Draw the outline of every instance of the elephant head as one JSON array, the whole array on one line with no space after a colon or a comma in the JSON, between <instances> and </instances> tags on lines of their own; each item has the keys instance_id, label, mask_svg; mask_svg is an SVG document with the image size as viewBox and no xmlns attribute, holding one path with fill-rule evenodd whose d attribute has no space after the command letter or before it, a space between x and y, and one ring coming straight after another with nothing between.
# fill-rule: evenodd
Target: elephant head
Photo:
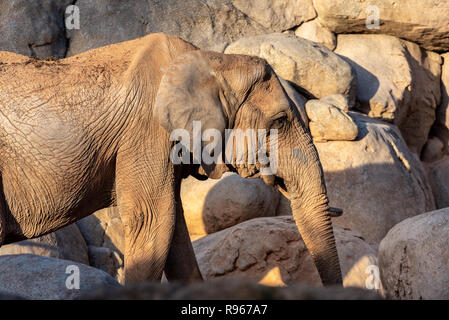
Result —
<instances>
[{"instance_id":1,"label":"elephant head","mask_svg":"<svg viewBox=\"0 0 449 320\"><path fill-rule=\"evenodd\" d=\"M169 132L181 128L194 135L194 120L200 121L203 135L208 129L217 130L225 136L224 129L277 129L276 142L270 134L267 150L276 147L277 153L276 171L261 176L267 184L275 185L288 194L297 227L314 261L324 285L337 284L342 283L340 266L330 217L332 214L329 205L323 173L318 154L311 137L294 105L287 95L274 71L263 59L242 55L229 55L197 50L179 56L171 64L161 80L154 107L154 118ZM254 163L245 162L237 164L235 159L226 165L208 165L201 162L201 171L214 178L219 177L224 170L236 171L244 177L258 177L263 167L259 160ZM229 140L223 139L223 144L229 144ZM244 154L249 154L246 148Z\"/></svg>"}]
</instances>

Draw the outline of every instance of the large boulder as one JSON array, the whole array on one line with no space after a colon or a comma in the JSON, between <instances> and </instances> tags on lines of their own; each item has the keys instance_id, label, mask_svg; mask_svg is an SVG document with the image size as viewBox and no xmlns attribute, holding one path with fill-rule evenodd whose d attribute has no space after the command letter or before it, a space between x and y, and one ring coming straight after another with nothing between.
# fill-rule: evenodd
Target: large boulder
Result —
<instances>
[{"instance_id":1,"label":"large boulder","mask_svg":"<svg viewBox=\"0 0 449 320\"><path fill-rule=\"evenodd\" d=\"M352 119L346 112L323 100L319 100L311 99L306 104L306 109L307 115L310 121L309 124L310 132L313 138L314 142L325 142L331 140L353 140L357 138L358 134L358 130L357 126Z\"/></svg>"},{"instance_id":2,"label":"large boulder","mask_svg":"<svg viewBox=\"0 0 449 320\"><path fill-rule=\"evenodd\" d=\"M351 64L357 75L357 97L359 104L357 108L371 117L391 122L397 125L411 150L419 154L427 140L431 128L435 120L435 113L440 101L440 87L441 59L438 54L422 49L416 44L387 35L338 35L338 47L334 50Z\"/></svg>"},{"instance_id":3,"label":"large boulder","mask_svg":"<svg viewBox=\"0 0 449 320\"><path fill-rule=\"evenodd\" d=\"M250 279L264 284L278 286L288 285L300 282L316 286L321 286L321 281L313 261L299 233L292 217L285 216L278 217L256 218L194 241L193 245L202 274L206 279L225 278L241 278ZM335 235L345 286L356 286L365 288L370 276L371 269L377 267L376 253L363 239L360 235L347 229L334 228Z\"/></svg>"},{"instance_id":4,"label":"large boulder","mask_svg":"<svg viewBox=\"0 0 449 320\"><path fill-rule=\"evenodd\" d=\"M88 250L90 265L106 272L117 279L120 283L124 281L124 259L123 255L124 249L124 229L117 206L100 210L89 216L77 222L77 224L88 246Z\"/></svg>"},{"instance_id":5,"label":"large boulder","mask_svg":"<svg viewBox=\"0 0 449 320\"><path fill-rule=\"evenodd\" d=\"M140 37L150 33L161 32L174 35L192 43L203 49L222 51L230 43L242 37L289 29L317 16L310 0L280 0L275 2L267 0L213 0L207 1L197 0L141 1L143 0L111 1L79 0L75 3L80 9L82 20L80 30L69 30L70 43L68 57L84 51L113 43L124 41Z\"/></svg>"},{"instance_id":6,"label":"large boulder","mask_svg":"<svg viewBox=\"0 0 449 320\"><path fill-rule=\"evenodd\" d=\"M75 223L66 227L49 234L33 239L1 246L0 249L0 255L27 254L31 254L68 260L84 264L89 265L88 249L83 237Z\"/></svg>"},{"instance_id":7,"label":"large boulder","mask_svg":"<svg viewBox=\"0 0 449 320\"><path fill-rule=\"evenodd\" d=\"M183 205L184 213L189 232L193 239L225 229L247 220L258 217L275 216L280 196L279 192L275 189L266 185L261 179L245 179L234 173L225 173L221 179L217 180L209 179L204 181L200 181L192 177L183 180L181 187L181 198Z\"/></svg>"},{"instance_id":8,"label":"large boulder","mask_svg":"<svg viewBox=\"0 0 449 320\"><path fill-rule=\"evenodd\" d=\"M322 98L329 95L336 94L343 94L349 97L350 104L352 105L355 99L356 91L354 75L350 65L327 48L311 41L290 34L280 33L275 33L271 34L261 35L243 38L233 43L226 48L225 53L234 54L244 54L258 56L267 60L278 75L285 79L294 83L307 91L317 98Z\"/></svg>"},{"instance_id":9,"label":"large boulder","mask_svg":"<svg viewBox=\"0 0 449 320\"><path fill-rule=\"evenodd\" d=\"M449 299L449 251L445 249L449 240L449 208L439 210L422 214L418 216L405 220L393 227L382 241L379 248L379 261L381 278L388 296L397 299Z\"/></svg>"},{"instance_id":10,"label":"large boulder","mask_svg":"<svg viewBox=\"0 0 449 320\"><path fill-rule=\"evenodd\" d=\"M449 157L446 157L438 161L426 165L430 183L433 193L436 202L437 208L444 208L449 207L449 185L448 181L449 177Z\"/></svg>"},{"instance_id":11,"label":"large boulder","mask_svg":"<svg viewBox=\"0 0 449 320\"><path fill-rule=\"evenodd\" d=\"M337 286L323 288L319 288L302 285L294 285L286 287L271 287L258 284L246 279L225 279L201 282L188 285L169 283L162 284L149 282L131 285L111 290L100 290L90 295L84 297L85 299L100 300L339 300L378 300L382 298L375 292L371 290L364 290L360 288L344 288ZM183 311L180 309L175 311L179 313ZM216 315L217 311L213 314Z\"/></svg>"},{"instance_id":12,"label":"large boulder","mask_svg":"<svg viewBox=\"0 0 449 320\"><path fill-rule=\"evenodd\" d=\"M446 0L429 1L417 0L388 0L356 1L336 0L332 1L326 0L313 0L314 6L318 14L319 20L322 24L335 33L376 33L389 34L415 42L429 50L444 51L449 50L449 26L446 19L449 15L449 2ZM380 19L378 28L367 27L367 23L372 24L373 20L376 16L376 9Z\"/></svg>"},{"instance_id":13,"label":"large boulder","mask_svg":"<svg viewBox=\"0 0 449 320\"><path fill-rule=\"evenodd\" d=\"M75 299L90 292L99 287L106 287L109 289L119 286L117 282L110 276L103 271L81 264L71 261L28 254L10 255L0 256L0 291L29 299L58 300L68 300ZM79 290L77 281L79 278Z\"/></svg>"},{"instance_id":14,"label":"large boulder","mask_svg":"<svg viewBox=\"0 0 449 320\"><path fill-rule=\"evenodd\" d=\"M40 58L56 57L60 58L64 57L67 49L67 41L65 33L65 26L64 15L67 6L74 2L71 0L62 0L58 1L48 0L35 1L21 0L0 1L0 50L13 52L29 56L34 56Z\"/></svg>"},{"instance_id":15,"label":"large boulder","mask_svg":"<svg viewBox=\"0 0 449 320\"><path fill-rule=\"evenodd\" d=\"M373 119L358 113L350 112L349 114L357 124L359 132L358 140L352 141L332 141L316 144L324 171L326 184L331 205L343 209L345 214L333 221L337 224L359 232L372 245L376 247L390 229L400 221L418 214L435 209L434 200L425 171L417 156L409 151L397 128L393 125Z\"/></svg>"},{"instance_id":16,"label":"large boulder","mask_svg":"<svg viewBox=\"0 0 449 320\"><path fill-rule=\"evenodd\" d=\"M447 53L442 55L443 61L441 76L441 103L437 109L436 116L436 120L430 133L442 140L444 145L444 152L449 154L449 53Z\"/></svg>"}]
</instances>

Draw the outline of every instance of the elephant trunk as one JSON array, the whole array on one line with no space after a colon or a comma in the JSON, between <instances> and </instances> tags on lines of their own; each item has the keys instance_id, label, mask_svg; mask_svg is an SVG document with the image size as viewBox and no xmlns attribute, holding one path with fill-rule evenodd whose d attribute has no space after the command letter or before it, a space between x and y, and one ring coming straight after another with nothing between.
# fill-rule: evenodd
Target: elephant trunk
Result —
<instances>
[{"instance_id":1,"label":"elephant trunk","mask_svg":"<svg viewBox=\"0 0 449 320\"><path fill-rule=\"evenodd\" d=\"M305 244L313 259L322 281L323 285L342 284L342 277L330 215L330 211L323 172L316 149L311 140L310 136L304 132L298 140L302 141L301 145L296 145L297 149L292 150L289 148L279 149L279 161L278 174L283 180L290 199L294 220Z\"/></svg>"}]
</instances>

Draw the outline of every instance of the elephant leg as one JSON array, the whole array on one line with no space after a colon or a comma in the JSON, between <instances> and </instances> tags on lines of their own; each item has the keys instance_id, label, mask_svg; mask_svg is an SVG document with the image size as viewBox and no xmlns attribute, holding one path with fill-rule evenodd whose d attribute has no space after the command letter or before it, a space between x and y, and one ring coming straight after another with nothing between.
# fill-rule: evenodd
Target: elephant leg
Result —
<instances>
[{"instance_id":1,"label":"elephant leg","mask_svg":"<svg viewBox=\"0 0 449 320\"><path fill-rule=\"evenodd\" d=\"M6 205L3 192L3 186L1 174L0 175L0 247L2 246L5 240L6 234Z\"/></svg>"},{"instance_id":2,"label":"elephant leg","mask_svg":"<svg viewBox=\"0 0 449 320\"><path fill-rule=\"evenodd\" d=\"M199 281L203 279L197 262L186 224L179 192L176 192L176 204L177 208L176 213L176 219L175 230L166 265L164 270L168 280L171 281L178 281L188 283Z\"/></svg>"},{"instance_id":3,"label":"elephant leg","mask_svg":"<svg viewBox=\"0 0 449 320\"><path fill-rule=\"evenodd\" d=\"M117 203L124 226L125 234L125 242L124 263L125 283L139 282L147 280L154 281L160 281L167 258L174 230L176 210L173 179L163 178L171 174L169 170L159 170L161 178L150 172L151 165L145 162L141 163L135 161L131 163L117 159L116 189L117 195ZM138 159L137 155L134 159Z\"/></svg>"}]
</instances>

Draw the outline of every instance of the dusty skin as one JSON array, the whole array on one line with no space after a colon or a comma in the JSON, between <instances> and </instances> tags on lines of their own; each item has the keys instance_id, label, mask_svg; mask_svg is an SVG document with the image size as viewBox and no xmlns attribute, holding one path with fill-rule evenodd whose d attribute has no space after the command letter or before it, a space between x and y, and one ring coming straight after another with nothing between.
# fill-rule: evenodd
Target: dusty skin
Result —
<instances>
[{"instance_id":1,"label":"dusty skin","mask_svg":"<svg viewBox=\"0 0 449 320\"><path fill-rule=\"evenodd\" d=\"M324 284L341 283L341 273L336 249L322 168L309 132L305 127L271 67L262 59L240 55L227 55L199 50L181 39L161 34L153 34L142 38L97 49L66 59L54 61L42 61L7 52L0 52L0 171L1 175L0 214L0 245L40 236L72 223L102 208L116 203L125 226L125 278L127 283L145 280L160 280L164 270L169 280L196 281L201 277L185 225L179 192L181 179L189 175L217 178L225 171L236 171L243 177L257 177L260 165L173 165L168 158L173 143L169 139L170 131L181 128L191 130L193 120L201 121L203 129L278 129L278 170L275 177L265 177L264 181L284 189L290 198L296 224L313 258Z\"/></svg>"}]
</instances>

